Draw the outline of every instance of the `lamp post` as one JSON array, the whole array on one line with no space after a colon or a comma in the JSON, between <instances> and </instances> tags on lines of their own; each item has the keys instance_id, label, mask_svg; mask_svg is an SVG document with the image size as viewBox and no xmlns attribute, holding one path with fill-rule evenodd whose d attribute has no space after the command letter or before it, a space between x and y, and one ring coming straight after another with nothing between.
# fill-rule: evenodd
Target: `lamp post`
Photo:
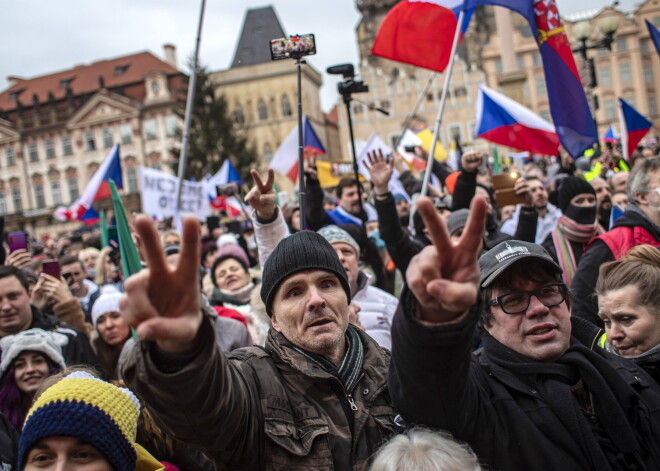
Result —
<instances>
[{"instance_id":1,"label":"lamp post","mask_svg":"<svg viewBox=\"0 0 660 471\"><path fill-rule=\"evenodd\" d=\"M584 67L586 67L586 80L585 89L588 101L597 130L598 124L596 116L596 112L599 108L598 98L594 93L594 88L598 86L597 76L595 68L594 59L588 57L588 51L595 49L606 49L611 52L611 46L614 40L614 36L619 25L619 19L615 16L606 16L598 21L597 29L602 35L601 39L588 44L592 33L592 24L588 21L582 21L575 24L572 29L572 33L579 42L579 46L571 50L575 53L579 53L583 60Z\"/></svg>"}]
</instances>

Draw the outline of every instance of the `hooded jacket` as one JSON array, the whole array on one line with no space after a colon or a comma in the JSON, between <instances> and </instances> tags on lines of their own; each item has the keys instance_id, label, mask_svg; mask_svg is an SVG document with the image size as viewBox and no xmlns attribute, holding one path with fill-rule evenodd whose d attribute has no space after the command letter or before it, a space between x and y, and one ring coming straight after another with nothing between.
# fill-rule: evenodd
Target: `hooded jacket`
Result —
<instances>
[{"instance_id":1,"label":"hooded jacket","mask_svg":"<svg viewBox=\"0 0 660 471\"><path fill-rule=\"evenodd\" d=\"M660 246L660 228L647 218L642 211L635 206L629 205L622 216L616 220L610 231L594 239L586 248L581 258L571 285L573 295L574 307L573 311L576 315L602 327L602 322L598 315L598 309L597 298L594 293L599 274L599 268L603 263L615 260L615 256L603 237L619 238L623 239L627 232L633 231L636 227L644 229L656 241L655 245Z\"/></svg>"},{"instance_id":2,"label":"hooded jacket","mask_svg":"<svg viewBox=\"0 0 660 471\"><path fill-rule=\"evenodd\" d=\"M217 463L219 469L244 470L323 469L362 470L380 445L395 433L394 410L390 402L387 383L389 352L379 346L367 335L357 331L365 350L362 374L351 394L356 410L351 410L343 385L337 377L327 372L299 351L280 333L271 329L264 349L251 347L224 354L216 347L210 323L204 322L199 330L197 339L198 349L188 356L162 354L152 343L142 341L131 352L123 376L131 388L143 398L159 425L178 439L200 448Z\"/></svg>"}]
</instances>

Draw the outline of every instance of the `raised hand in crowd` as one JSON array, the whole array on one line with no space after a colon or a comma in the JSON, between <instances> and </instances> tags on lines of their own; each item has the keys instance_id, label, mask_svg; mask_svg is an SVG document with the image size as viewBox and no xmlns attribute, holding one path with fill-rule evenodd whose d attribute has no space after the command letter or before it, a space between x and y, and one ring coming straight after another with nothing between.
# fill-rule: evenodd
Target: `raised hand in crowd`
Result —
<instances>
[{"instance_id":1,"label":"raised hand in crowd","mask_svg":"<svg viewBox=\"0 0 660 471\"><path fill-rule=\"evenodd\" d=\"M199 225L197 219L190 216L183 219L183 236L179 261L175 268L167 263L158 233L151 220L144 216L138 216L134 222L135 228L142 240L146 257L147 267L126 280L124 287L126 293L120 304L122 316L129 325L134 328L141 339L155 341L160 350L171 353L183 353L191 351L195 345L194 340L202 319L199 288Z\"/></svg>"},{"instance_id":2,"label":"raised hand in crowd","mask_svg":"<svg viewBox=\"0 0 660 471\"><path fill-rule=\"evenodd\" d=\"M461 159L463 171L470 173L476 173L483 163L483 154L473 150L468 150L462 154Z\"/></svg>"},{"instance_id":3,"label":"raised hand in crowd","mask_svg":"<svg viewBox=\"0 0 660 471\"><path fill-rule=\"evenodd\" d=\"M31 304L41 310L45 309L47 305L54 303L60 303L72 297L72 296L65 281L54 277L45 273L41 273L37 282L32 291Z\"/></svg>"},{"instance_id":4,"label":"raised hand in crowd","mask_svg":"<svg viewBox=\"0 0 660 471\"><path fill-rule=\"evenodd\" d=\"M318 173L316 165L317 159L317 154L316 150L308 151L306 148L304 151L304 162L303 169L304 173L314 179L318 179Z\"/></svg>"},{"instance_id":5,"label":"raised hand in crowd","mask_svg":"<svg viewBox=\"0 0 660 471\"><path fill-rule=\"evenodd\" d=\"M248 193L244 200L248 204L256 211L258 217L264 220L268 220L272 218L275 212L276 208L277 195L274 189L274 171L268 168L268 174L265 183L259 173L254 168L250 171L255 185Z\"/></svg>"},{"instance_id":6,"label":"raised hand in crowd","mask_svg":"<svg viewBox=\"0 0 660 471\"><path fill-rule=\"evenodd\" d=\"M416 205L428 230L432 244L426 247L412 259L406 273L407 284L419 303L417 316L420 320L435 323L444 323L453 321L461 317L477 300L479 274L478 259L486 222L487 203L483 198L475 197L472 201L468 222L459 241L455 243L451 241L446 225L428 198L421 198Z\"/></svg>"},{"instance_id":7,"label":"raised hand in crowd","mask_svg":"<svg viewBox=\"0 0 660 471\"><path fill-rule=\"evenodd\" d=\"M533 197L529 188L528 182L525 178L521 177L516 180L514 187L514 191L516 195L520 196L524 196L525 200L523 206L528 208L534 206Z\"/></svg>"},{"instance_id":8,"label":"raised hand in crowd","mask_svg":"<svg viewBox=\"0 0 660 471\"><path fill-rule=\"evenodd\" d=\"M23 269L29 266L32 258L30 253L25 249L18 249L8 254L5 261L5 265L10 265L15 267L19 269Z\"/></svg>"},{"instance_id":9,"label":"raised hand in crowd","mask_svg":"<svg viewBox=\"0 0 660 471\"><path fill-rule=\"evenodd\" d=\"M393 159L387 159L383 154L382 149L378 149L377 151L367 152L367 159L363 160L363 162L369 171L371 176L371 181L373 182L375 189L377 195L383 195L388 192L388 185L393 173L394 164L393 163Z\"/></svg>"}]
</instances>

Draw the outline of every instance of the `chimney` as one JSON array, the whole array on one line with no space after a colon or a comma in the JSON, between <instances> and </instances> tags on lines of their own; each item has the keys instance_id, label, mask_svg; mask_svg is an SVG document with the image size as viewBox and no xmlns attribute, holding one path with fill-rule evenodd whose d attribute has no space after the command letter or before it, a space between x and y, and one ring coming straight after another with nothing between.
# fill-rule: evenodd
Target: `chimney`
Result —
<instances>
[{"instance_id":1,"label":"chimney","mask_svg":"<svg viewBox=\"0 0 660 471\"><path fill-rule=\"evenodd\" d=\"M164 61L176 69L178 69L177 63L176 52L176 47L173 45L168 43L163 45Z\"/></svg>"},{"instance_id":2,"label":"chimney","mask_svg":"<svg viewBox=\"0 0 660 471\"><path fill-rule=\"evenodd\" d=\"M7 76L6 81L7 79L8 85L9 89L10 88L25 80L26 79L16 76Z\"/></svg>"}]
</instances>

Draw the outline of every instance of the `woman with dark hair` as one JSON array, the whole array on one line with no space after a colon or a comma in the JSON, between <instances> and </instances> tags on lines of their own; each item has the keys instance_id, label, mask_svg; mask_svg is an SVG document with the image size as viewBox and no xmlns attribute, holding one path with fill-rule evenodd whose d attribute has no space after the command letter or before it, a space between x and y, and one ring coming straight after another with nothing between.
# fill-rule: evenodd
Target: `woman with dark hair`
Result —
<instances>
[{"instance_id":1,"label":"woman with dark hair","mask_svg":"<svg viewBox=\"0 0 660 471\"><path fill-rule=\"evenodd\" d=\"M45 380L65 367L65 361L62 354L62 346L68 342L67 336L57 333L34 328L27 330L15 335L6 336L0 340L0 348L2 352L2 357L0 361L0 412L20 433L27 413L37 390Z\"/></svg>"},{"instance_id":2,"label":"woman with dark hair","mask_svg":"<svg viewBox=\"0 0 660 471\"><path fill-rule=\"evenodd\" d=\"M94 348L100 361L104 378L108 380L116 380L120 378L117 371L117 365L123 346L130 337L130 328L124 321L120 313L119 304L122 294L118 292L112 292L107 288L102 288L110 292L105 292L97 299L92 308L91 316L96 335L92 342Z\"/></svg>"}]
</instances>

